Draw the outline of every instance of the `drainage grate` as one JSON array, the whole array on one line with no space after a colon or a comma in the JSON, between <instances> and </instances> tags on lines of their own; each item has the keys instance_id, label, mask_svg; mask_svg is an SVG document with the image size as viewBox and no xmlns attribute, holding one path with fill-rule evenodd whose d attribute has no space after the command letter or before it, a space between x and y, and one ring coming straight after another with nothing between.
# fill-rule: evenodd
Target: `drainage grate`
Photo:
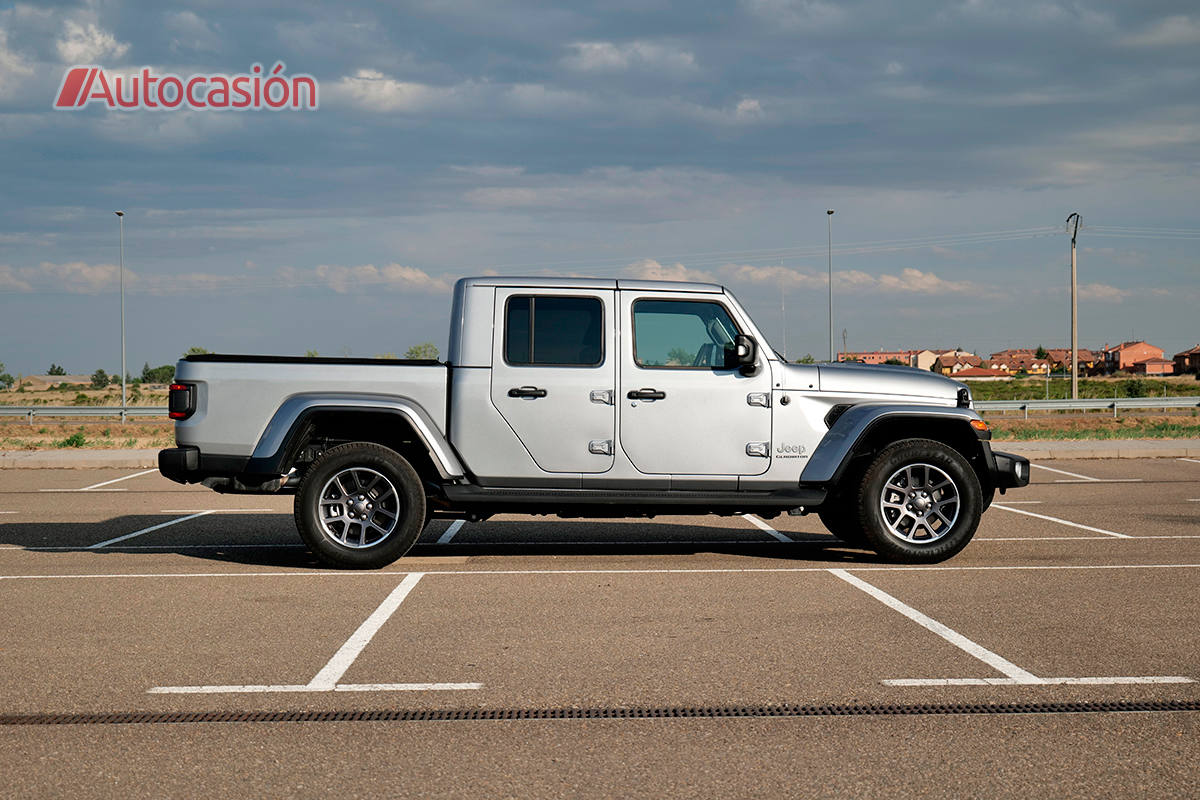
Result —
<instances>
[{"instance_id":1,"label":"drainage grate","mask_svg":"<svg viewBox=\"0 0 1200 800\"><path fill-rule=\"evenodd\" d=\"M160 724L317 722L414 722L548 720L777 718L805 717L969 715L1095 713L1168 712L1200 711L1200 700L1165 700L1137 702L1071 702L972 704L872 704L728 706L617 708L441 709L426 710L398 709L306 711L142 712L36 714L0 714L0 726Z\"/></svg>"}]
</instances>

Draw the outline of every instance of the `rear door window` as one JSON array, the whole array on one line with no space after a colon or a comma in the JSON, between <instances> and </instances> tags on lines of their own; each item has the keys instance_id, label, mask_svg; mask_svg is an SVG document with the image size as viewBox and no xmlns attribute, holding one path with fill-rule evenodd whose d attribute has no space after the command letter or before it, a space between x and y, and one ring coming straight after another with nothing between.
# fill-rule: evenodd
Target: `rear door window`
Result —
<instances>
[{"instance_id":1,"label":"rear door window","mask_svg":"<svg viewBox=\"0 0 1200 800\"><path fill-rule=\"evenodd\" d=\"M536 296L512 296L508 301L505 317L504 350L506 363L517 366L599 366L603 361L603 307L600 299L592 297Z\"/></svg>"}]
</instances>

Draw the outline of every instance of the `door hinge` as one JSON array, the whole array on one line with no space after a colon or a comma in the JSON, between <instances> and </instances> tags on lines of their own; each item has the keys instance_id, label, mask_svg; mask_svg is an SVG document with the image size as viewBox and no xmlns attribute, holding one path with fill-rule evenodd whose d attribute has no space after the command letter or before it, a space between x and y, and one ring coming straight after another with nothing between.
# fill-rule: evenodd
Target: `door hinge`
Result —
<instances>
[{"instance_id":1,"label":"door hinge","mask_svg":"<svg viewBox=\"0 0 1200 800\"><path fill-rule=\"evenodd\" d=\"M613 390L607 389L591 390L590 395L590 402L611 405L614 403L614 394Z\"/></svg>"},{"instance_id":2,"label":"door hinge","mask_svg":"<svg viewBox=\"0 0 1200 800\"><path fill-rule=\"evenodd\" d=\"M588 448L590 453L600 455L613 456L613 444L612 440L590 440Z\"/></svg>"},{"instance_id":3,"label":"door hinge","mask_svg":"<svg viewBox=\"0 0 1200 800\"><path fill-rule=\"evenodd\" d=\"M769 442L751 442L746 444L746 453L748 456L761 457L769 457Z\"/></svg>"},{"instance_id":4,"label":"door hinge","mask_svg":"<svg viewBox=\"0 0 1200 800\"><path fill-rule=\"evenodd\" d=\"M756 393L749 393L746 398L748 405L752 406L769 407L771 406L769 393Z\"/></svg>"}]
</instances>

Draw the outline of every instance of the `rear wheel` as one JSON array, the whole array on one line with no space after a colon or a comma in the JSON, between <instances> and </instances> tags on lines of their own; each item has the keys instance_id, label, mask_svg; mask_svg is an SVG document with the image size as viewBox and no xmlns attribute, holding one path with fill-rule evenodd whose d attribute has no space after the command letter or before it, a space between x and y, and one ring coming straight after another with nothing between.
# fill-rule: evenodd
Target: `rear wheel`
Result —
<instances>
[{"instance_id":1,"label":"rear wheel","mask_svg":"<svg viewBox=\"0 0 1200 800\"><path fill-rule=\"evenodd\" d=\"M908 563L935 563L949 558L964 548L975 533L982 511L983 498L978 478L966 459L954 449L940 442L924 439L908 439L891 445L878 455L866 472L858 493L857 507L867 545L889 560Z\"/></svg>"},{"instance_id":2,"label":"rear wheel","mask_svg":"<svg viewBox=\"0 0 1200 800\"><path fill-rule=\"evenodd\" d=\"M294 516L301 536L312 552L325 563L342 568L375 569L388 565L408 551L418 538L426 520L426 503L419 476L408 462L393 450L374 443L351 443L328 449L312 464L299 486L294 505Z\"/></svg>"}]
</instances>

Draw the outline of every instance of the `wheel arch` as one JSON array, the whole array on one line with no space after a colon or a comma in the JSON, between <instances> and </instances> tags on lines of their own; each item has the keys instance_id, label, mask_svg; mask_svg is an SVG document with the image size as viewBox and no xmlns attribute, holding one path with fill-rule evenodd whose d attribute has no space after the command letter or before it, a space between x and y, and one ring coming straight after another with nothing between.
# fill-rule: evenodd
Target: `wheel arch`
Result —
<instances>
[{"instance_id":1,"label":"wheel arch","mask_svg":"<svg viewBox=\"0 0 1200 800\"><path fill-rule=\"evenodd\" d=\"M971 425L971 420L981 419L972 409L931 406L880 406L862 405L852 407L839 417L813 453L801 477L802 482L837 484L854 471L862 469L877 454L896 441L919 438L942 442L959 452L971 464L986 498L991 488L990 450Z\"/></svg>"},{"instance_id":2,"label":"wheel arch","mask_svg":"<svg viewBox=\"0 0 1200 800\"><path fill-rule=\"evenodd\" d=\"M354 441L371 442L391 448L405 457L424 480L452 480L464 477L465 471L448 441L419 404L403 398L345 395L296 395L285 401L268 424L254 450L247 470L265 474L284 474L296 465L310 445L327 442L331 445Z\"/></svg>"}]
</instances>

